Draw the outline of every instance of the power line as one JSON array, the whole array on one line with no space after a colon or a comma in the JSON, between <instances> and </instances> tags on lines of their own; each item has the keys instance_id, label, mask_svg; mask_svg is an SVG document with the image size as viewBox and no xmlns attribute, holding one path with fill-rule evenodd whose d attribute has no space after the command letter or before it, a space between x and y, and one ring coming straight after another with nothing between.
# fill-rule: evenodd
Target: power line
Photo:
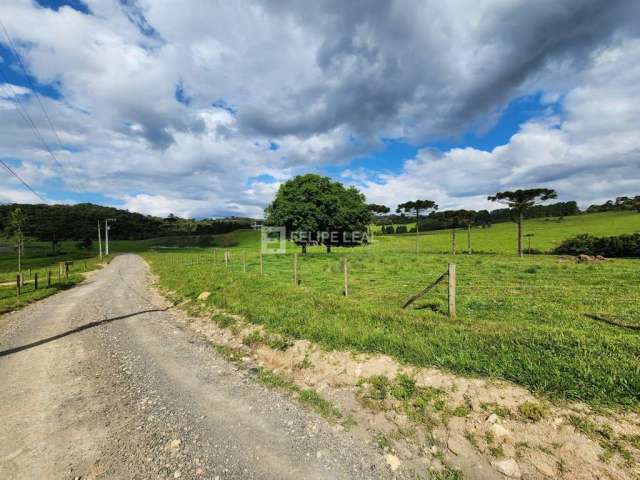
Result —
<instances>
[{"instance_id":1,"label":"power line","mask_svg":"<svg viewBox=\"0 0 640 480\"><path fill-rule=\"evenodd\" d=\"M5 83L11 91L13 95L12 100L16 103L19 108L19 112L30 128L35 137L41 142L45 149L60 168L63 168L41 133L30 115L20 100L18 95L2 69L0 69L0 73L5 81Z\"/></svg>"},{"instance_id":2,"label":"power line","mask_svg":"<svg viewBox=\"0 0 640 480\"><path fill-rule=\"evenodd\" d=\"M0 158L0 163L16 178L29 190L35 195L39 198L45 203L48 203L46 199L45 199L38 193L24 180L8 165L1 159Z\"/></svg>"},{"instance_id":3,"label":"power line","mask_svg":"<svg viewBox=\"0 0 640 480\"><path fill-rule=\"evenodd\" d=\"M23 119L27 124L36 138L38 139L60 170L62 178L65 179L65 169L52 150L22 102L1 67L0 72L6 84L13 94L12 98L18 107L18 112ZM0 19L0 23L8 42L8 46L17 60L32 91L35 96L44 115L56 138L61 150L64 149L56 128L46 110L38 92L37 91L17 50L3 22Z\"/></svg>"},{"instance_id":4,"label":"power line","mask_svg":"<svg viewBox=\"0 0 640 480\"><path fill-rule=\"evenodd\" d=\"M8 44L14 56L17 60L31 89L34 93L41 109L46 119L54 134L61 149L63 149L63 146L59 136L57 130L45 108L40 96L34 85L21 57L18 53L14 43L1 19L0 20L0 24L8 41Z\"/></svg>"}]
</instances>

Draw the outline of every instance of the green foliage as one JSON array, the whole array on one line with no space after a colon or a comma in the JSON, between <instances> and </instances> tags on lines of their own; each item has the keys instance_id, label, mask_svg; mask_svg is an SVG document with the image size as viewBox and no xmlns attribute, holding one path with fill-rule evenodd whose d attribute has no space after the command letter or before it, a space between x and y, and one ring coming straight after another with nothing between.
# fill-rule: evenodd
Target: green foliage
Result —
<instances>
[{"instance_id":1,"label":"green foliage","mask_svg":"<svg viewBox=\"0 0 640 480\"><path fill-rule=\"evenodd\" d=\"M166 218L154 217L119 209L85 203L73 205L34 205L30 204L0 205L0 231L13 229L12 212L17 209L21 210L24 220L22 231L25 236L44 241L74 240L78 241L87 238L97 238L97 224L108 218L114 219L109 234L111 240L135 240L176 235L207 235L227 233L242 228L249 228L254 221L246 218L230 218L222 220L206 219L202 220L182 219L173 215Z\"/></svg>"},{"instance_id":2,"label":"green foliage","mask_svg":"<svg viewBox=\"0 0 640 480\"><path fill-rule=\"evenodd\" d=\"M501 202L507 204L509 208L516 210L517 212L521 212L529 208L534 206L537 202L557 198L557 194L554 190L546 188L534 188L532 189L520 189L513 191L502 191L486 198L491 201Z\"/></svg>"},{"instance_id":3,"label":"green foliage","mask_svg":"<svg viewBox=\"0 0 640 480\"><path fill-rule=\"evenodd\" d=\"M322 397L314 390L310 389L302 389L299 394L299 401L303 404L311 407L323 417L329 419L337 419L342 417L342 413L333 404Z\"/></svg>"},{"instance_id":4,"label":"green foliage","mask_svg":"<svg viewBox=\"0 0 640 480\"><path fill-rule=\"evenodd\" d=\"M616 236L598 237L587 234L582 234L564 241L559 246L554 249L554 253L559 254L577 255L584 254L593 256L598 255L610 258L623 257L640 257L640 233L626 234Z\"/></svg>"},{"instance_id":5,"label":"green foliage","mask_svg":"<svg viewBox=\"0 0 640 480\"><path fill-rule=\"evenodd\" d=\"M265 209L266 217L266 224L286 227L288 233L301 232L295 241L299 244L320 243L329 247L345 244L345 233L366 231L371 219L371 213L363 195L353 187L346 188L340 183L319 175L307 174L288 181L281 185L272 203ZM318 237L318 232L335 232L336 236Z\"/></svg>"},{"instance_id":6,"label":"green foliage","mask_svg":"<svg viewBox=\"0 0 640 480\"><path fill-rule=\"evenodd\" d=\"M391 388L391 392L392 396L399 400L406 400L410 398L415 394L416 390L416 384L414 379L405 374L402 373L397 376L393 385Z\"/></svg>"},{"instance_id":7,"label":"green foliage","mask_svg":"<svg viewBox=\"0 0 640 480\"><path fill-rule=\"evenodd\" d=\"M366 390L365 397L372 400L381 401L386 399L388 393L389 385L389 381L387 377L380 375L374 376L368 379L368 387Z\"/></svg>"},{"instance_id":8,"label":"green foliage","mask_svg":"<svg viewBox=\"0 0 640 480\"><path fill-rule=\"evenodd\" d=\"M247 251L247 274L241 272L239 248L233 249L230 270L227 274L219 254L217 264L186 266L198 252L145 254L167 289L181 292L216 291L210 301L271 331L293 339L306 338L327 348L389 354L411 365L440 367L458 373L502 378L555 397L586 401L595 404L636 405L640 396L640 372L636 369L640 348L637 332L588 319L585 315L593 313L637 325L640 274L634 261L620 260L591 264L564 261L548 256L520 259L504 255L408 255L402 252L413 252L411 239L401 236L383 236L367 248L336 251L348 258L350 269L350 296L342 296L342 270L334 268L340 262L313 249L299 260L303 288L291 286L291 255L264 256L264 275L260 277L258 252ZM446 288L439 286L409 311L399 308L403 301L444 270L449 261L455 261L458 269L458 319L450 322L443 313L447 308ZM594 228L637 228L626 220L633 212L577 216L543 232L558 236L573 229ZM497 249L508 249L514 234L496 226L482 231ZM392 395L393 383L380 378L372 387L370 396L379 399ZM448 232L446 236L424 235L424 250L450 247ZM248 232L239 243L257 249L258 232ZM532 220L532 225L546 226L544 220Z\"/></svg>"},{"instance_id":9,"label":"green foliage","mask_svg":"<svg viewBox=\"0 0 640 480\"><path fill-rule=\"evenodd\" d=\"M548 410L543 404L527 401L518 406L518 411L521 417L526 420L532 422L537 422L545 418L548 414Z\"/></svg>"}]
</instances>

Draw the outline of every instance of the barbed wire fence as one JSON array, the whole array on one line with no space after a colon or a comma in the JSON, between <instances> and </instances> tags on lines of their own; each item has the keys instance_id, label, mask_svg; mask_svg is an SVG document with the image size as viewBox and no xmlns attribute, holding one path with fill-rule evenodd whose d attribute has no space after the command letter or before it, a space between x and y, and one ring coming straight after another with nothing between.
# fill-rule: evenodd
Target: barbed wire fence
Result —
<instances>
[{"instance_id":1,"label":"barbed wire fence","mask_svg":"<svg viewBox=\"0 0 640 480\"><path fill-rule=\"evenodd\" d=\"M264 255L255 250L235 248L231 249L215 249L204 252L187 252L163 254L162 261L181 268L208 266L218 274L263 276L263 281L277 282L282 285L308 289L310 293L338 295L388 306L396 304L399 310L415 311L430 310L441 313L453 319L495 309L511 309L514 313L541 319L557 314L556 305L581 310L585 317L602 317L602 311L616 311L615 318L606 317L605 322L627 326L640 324L640 297L637 287L640 277L638 269L628 267L599 271L598 264L576 267L577 261L542 266L530 263L492 264L490 256L483 258L483 265L476 266L468 257L432 254L422 254L430 263L425 265L403 253L377 253L373 255L354 253L319 253L272 255ZM408 268L421 271L406 272ZM580 272L575 268L587 268Z\"/></svg>"}]
</instances>

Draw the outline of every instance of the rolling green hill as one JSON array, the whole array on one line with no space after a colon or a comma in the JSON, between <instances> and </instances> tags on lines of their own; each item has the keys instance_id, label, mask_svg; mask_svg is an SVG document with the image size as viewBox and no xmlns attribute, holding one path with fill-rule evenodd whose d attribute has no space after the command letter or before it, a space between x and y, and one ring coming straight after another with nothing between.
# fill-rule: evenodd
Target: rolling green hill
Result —
<instances>
[{"instance_id":1,"label":"rolling green hill","mask_svg":"<svg viewBox=\"0 0 640 480\"><path fill-rule=\"evenodd\" d=\"M551 251L565 239L585 233L597 236L610 236L640 232L640 214L634 211L624 211L587 214L562 218L532 219L525 221L525 234L533 234L531 241L532 248L546 253ZM516 247L516 223L499 223L487 228L471 228L472 247L475 252L505 254L514 254ZM377 234L374 229L374 243L367 248L380 252L415 252L415 233L394 235ZM420 233L420 251L424 253L450 253L451 245L451 230L439 230ZM250 230L239 230L233 233L235 246L247 249L256 250L260 248L260 231ZM457 252L467 252L467 229L457 229ZM322 247L312 247L310 252L323 251ZM525 238L525 249L528 245L528 238ZM218 241L216 246L221 246ZM294 249L295 245L289 244Z\"/></svg>"}]
</instances>

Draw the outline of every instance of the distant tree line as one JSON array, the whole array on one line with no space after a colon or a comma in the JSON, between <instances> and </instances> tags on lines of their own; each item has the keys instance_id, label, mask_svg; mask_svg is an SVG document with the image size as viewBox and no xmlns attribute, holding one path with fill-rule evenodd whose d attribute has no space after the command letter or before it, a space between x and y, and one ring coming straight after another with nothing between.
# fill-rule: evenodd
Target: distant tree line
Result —
<instances>
[{"instance_id":1,"label":"distant tree line","mask_svg":"<svg viewBox=\"0 0 640 480\"><path fill-rule=\"evenodd\" d=\"M426 231L465 227L469 224L479 227L486 228L495 223L512 222L517 220L514 209L503 208L494 210L455 210L433 211L419 222L419 231ZM571 216L581 214L580 210L575 200L566 202L559 202L547 205L534 205L523 212L524 219ZM408 228L406 224L415 222L415 218L404 215L389 215L382 217L374 217L374 223L382 226L382 233L415 233L415 227Z\"/></svg>"},{"instance_id":2,"label":"distant tree line","mask_svg":"<svg viewBox=\"0 0 640 480\"><path fill-rule=\"evenodd\" d=\"M23 212L25 219L22 229L23 236L54 243L64 240L74 240L81 241L97 237L97 224L107 219L113 219L109 233L110 238L116 240L137 240L169 236L223 234L242 228L249 228L255 220L241 217L233 217L220 220L214 219L197 220L180 218L174 215L164 218L146 215L115 208L84 203L73 205L17 204L0 205L0 232L8 232L10 228L12 211L18 208Z\"/></svg>"},{"instance_id":3,"label":"distant tree line","mask_svg":"<svg viewBox=\"0 0 640 480\"><path fill-rule=\"evenodd\" d=\"M635 210L640 212L640 195L633 197L624 196L618 197L614 200L609 200L603 204L599 205L595 204L588 207L586 211L588 213L592 213L614 211Z\"/></svg>"}]
</instances>

